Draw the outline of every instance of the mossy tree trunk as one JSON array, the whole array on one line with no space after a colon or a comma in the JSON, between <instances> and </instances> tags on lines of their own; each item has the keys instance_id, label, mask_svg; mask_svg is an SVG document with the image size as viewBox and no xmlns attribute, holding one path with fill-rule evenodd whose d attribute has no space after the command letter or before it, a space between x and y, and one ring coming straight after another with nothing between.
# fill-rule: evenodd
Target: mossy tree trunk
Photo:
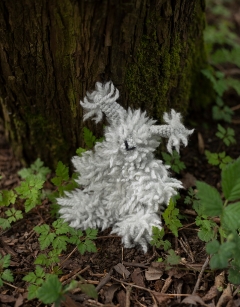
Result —
<instances>
[{"instance_id":1,"label":"mossy tree trunk","mask_svg":"<svg viewBox=\"0 0 240 307\"><path fill-rule=\"evenodd\" d=\"M119 89L121 94L120 103L125 106L146 109L149 115L159 119L164 111L173 108L182 112L186 112L192 92L197 97L201 90L200 86L201 80L200 70L207 64L203 45L204 13L204 0L101 0L97 1L49 0L1 0L0 5L0 91L1 111L7 134L17 155L30 162L39 156L49 165L54 165L59 159L67 163L78 147L84 145L82 139L82 112L79 102L88 90L92 89L96 81L112 80ZM101 129L101 125L96 126L89 120L87 126L97 134Z\"/></svg>"}]
</instances>

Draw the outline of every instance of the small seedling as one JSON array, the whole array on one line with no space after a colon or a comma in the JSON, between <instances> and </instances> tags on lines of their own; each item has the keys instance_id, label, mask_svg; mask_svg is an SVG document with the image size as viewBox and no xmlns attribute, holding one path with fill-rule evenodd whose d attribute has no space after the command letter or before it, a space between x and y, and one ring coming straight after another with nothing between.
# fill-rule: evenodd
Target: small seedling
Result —
<instances>
[{"instance_id":1,"label":"small seedling","mask_svg":"<svg viewBox=\"0 0 240 307\"><path fill-rule=\"evenodd\" d=\"M177 238L178 234L178 227L179 229L182 225L181 221L179 219L179 209L175 208L176 204L176 201L172 198L171 198L168 206L162 215L163 218L166 225L172 232Z\"/></svg>"},{"instance_id":2,"label":"small seedling","mask_svg":"<svg viewBox=\"0 0 240 307\"><path fill-rule=\"evenodd\" d=\"M225 152L215 153L211 153L210 151L206 150L205 149L205 154L208 160L208 163L215 166L219 166L220 169L224 169L231 161L232 163L232 159L229 155L228 157Z\"/></svg>"},{"instance_id":3,"label":"small seedling","mask_svg":"<svg viewBox=\"0 0 240 307\"><path fill-rule=\"evenodd\" d=\"M8 254L4 256L1 256L0 254L0 287L3 286L4 281L9 282L13 282L14 280L12 273L8 268L10 264L10 255Z\"/></svg>"},{"instance_id":4,"label":"small seedling","mask_svg":"<svg viewBox=\"0 0 240 307\"><path fill-rule=\"evenodd\" d=\"M174 150L172 154L173 155L168 154L164 152L162 152L162 156L166 164L170 165L173 171L179 174L181 171L182 170L186 168L184 162L180 161L180 156L176 150Z\"/></svg>"},{"instance_id":5,"label":"small seedling","mask_svg":"<svg viewBox=\"0 0 240 307\"><path fill-rule=\"evenodd\" d=\"M222 140L226 146L230 146L232 144L236 144L235 133L233 129L228 127L227 129L226 129L219 124L218 125L218 133L217 131L216 136Z\"/></svg>"}]
</instances>

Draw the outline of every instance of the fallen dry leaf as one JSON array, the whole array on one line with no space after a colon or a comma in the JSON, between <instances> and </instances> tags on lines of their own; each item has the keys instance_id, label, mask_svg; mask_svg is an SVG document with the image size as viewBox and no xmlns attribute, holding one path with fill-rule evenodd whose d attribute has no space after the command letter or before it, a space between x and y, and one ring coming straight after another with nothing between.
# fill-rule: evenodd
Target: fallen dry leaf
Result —
<instances>
[{"instance_id":1,"label":"fallen dry leaf","mask_svg":"<svg viewBox=\"0 0 240 307\"><path fill-rule=\"evenodd\" d=\"M206 305L202 299L203 298L198 297L200 296L195 295L191 295L187 297L182 300L181 304L185 304L194 305L201 304L199 305L204 306L208 307L208 305Z\"/></svg>"},{"instance_id":2,"label":"fallen dry leaf","mask_svg":"<svg viewBox=\"0 0 240 307\"><path fill-rule=\"evenodd\" d=\"M232 301L232 291L231 286L229 283L226 288L224 290L216 306L216 307L220 307L225 306L228 302Z\"/></svg>"},{"instance_id":3,"label":"fallen dry leaf","mask_svg":"<svg viewBox=\"0 0 240 307\"><path fill-rule=\"evenodd\" d=\"M115 271L119 273L121 275L125 277L123 278L128 278L130 275L130 273L122 263L118 263L118 264L114 266Z\"/></svg>"},{"instance_id":4,"label":"fallen dry leaf","mask_svg":"<svg viewBox=\"0 0 240 307\"><path fill-rule=\"evenodd\" d=\"M136 268L138 269L135 269L131 275L132 281L137 285L143 287L145 287L144 279L142 273L141 269L140 268Z\"/></svg>"},{"instance_id":5,"label":"fallen dry leaf","mask_svg":"<svg viewBox=\"0 0 240 307\"><path fill-rule=\"evenodd\" d=\"M117 284L112 284L104 293L105 299L105 303L112 303L113 298L116 291L119 289L120 285L119 283Z\"/></svg>"},{"instance_id":6,"label":"fallen dry leaf","mask_svg":"<svg viewBox=\"0 0 240 307\"><path fill-rule=\"evenodd\" d=\"M155 292L156 291L152 292L152 293L158 302L160 304L164 304L165 302L165 304L170 302L170 300L171 300L169 296L162 294L164 293Z\"/></svg>"},{"instance_id":7,"label":"fallen dry leaf","mask_svg":"<svg viewBox=\"0 0 240 307\"><path fill-rule=\"evenodd\" d=\"M217 289L217 288L214 284L214 287L213 285L204 297L202 297L203 302L204 301L205 302L211 300L216 297L218 296L219 292Z\"/></svg>"},{"instance_id":8,"label":"fallen dry leaf","mask_svg":"<svg viewBox=\"0 0 240 307\"><path fill-rule=\"evenodd\" d=\"M23 305L24 298L23 297L20 293L14 305L14 307L19 307Z\"/></svg>"},{"instance_id":9,"label":"fallen dry leaf","mask_svg":"<svg viewBox=\"0 0 240 307\"><path fill-rule=\"evenodd\" d=\"M117 299L119 303L119 307L125 307L126 301L126 294L122 289L121 291L117 293Z\"/></svg>"},{"instance_id":10,"label":"fallen dry leaf","mask_svg":"<svg viewBox=\"0 0 240 307\"><path fill-rule=\"evenodd\" d=\"M200 154L203 154L205 149L205 145L204 140L201 133L199 131L198 134L198 149Z\"/></svg>"},{"instance_id":11,"label":"fallen dry leaf","mask_svg":"<svg viewBox=\"0 0 240 307\"><path fill-rule=\"evenodd\" d=\"M148 280L155 280L160 279L164 272L164 270L161 264L156 262L152 262L150 267L149 267L147 271L145 271L145 278Z\"/></svg>"},{"instance_id":12,"label":"fallen dry leaf","mask_svg":"<svg viewBox=\"0 0 240 307\"><path fill-rule=\"evenodd\" d=\"M191 174L190 173L186 173L183 177L181 181L182 181L183 187L187 190L192 187L196 185L196 181L197 179Z\"/></svg>"}]
</instances>

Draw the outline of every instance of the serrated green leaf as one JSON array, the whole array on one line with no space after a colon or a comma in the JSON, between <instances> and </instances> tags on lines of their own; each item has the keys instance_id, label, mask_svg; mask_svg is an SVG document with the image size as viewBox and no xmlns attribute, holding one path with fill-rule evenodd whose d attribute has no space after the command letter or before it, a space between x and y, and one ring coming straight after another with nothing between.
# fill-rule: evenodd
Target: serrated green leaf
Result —
<instances>
[{"instance_id":1,"label":"serrated green leaf","mask_svg":"<svg viewBox=\"0 0 240 307\"><path fill-rule=\"evenodd\" d=\"M43 265L47 265L48 263L48 259L46 255L47 254L39 254L36 259L35 258L34 264Z\"/></svg>"},{"instance_id":2,"label":"serrated green leaf","mask_svg":"<svg viewBox=\"0 0 240 307\"><path fill-rule=\"evenodd\" d=\"M86 245L82 242L78 243L77 246L78 250L81 254L82 255L86 252L87 248Z\"/></svg>"},{"instance_id":3,"label":"serrated green leaf","mask_svg":"<svg viewBox=\"0 0 240 307\"><path fill-rule=\"evenodd\" d=\"M53 240L52 244L53 248L56 248L66 251L68 239L68 237L64 235L60 235L62 236L58 236Z\"/></svg>"},{"instance_id":4,"label":"serrated green leaf","mask_svg":"<svg viewBox=\"0 0 240 307\"><path fill-rule=\"evenodd\" d=\"M224 207L223 208L223 203L220 195L218 191L214 188L204 182L197 181L196 185L198 190L198 196L200 200L203 207L203 213L207 215L208 216L212 216L221 215L222 212Z\"/></svg>"},{"instance_id":5,"label":"serrated green leaf","mask_svg":"<svg viewBox=\"0 0 240 307\"><path fill-rule=\"evenodd\" d=\"M45 273L42 267L40 266L36 266L35 272L36 276L36 277L40 278L44 278L45 277Z\"/></svg>"},{"instance_id":6,"label":"serrated green leaf","mask_svg":"<svg viewBox=\"0 0 240 307\"><path fill-rule=\"evenodd\" d=\"M60 160L57 165L56 172L56 176L61 178L61 179L65 181L69 180L69 168L64 165Z\"/></svg>"},{"instance_id":7,"label":"serrated green leaf","mask_svg":"<svg viewBox=\"0 0 240 307\"><path fill-rule=\"evenodd\" d=\"M83 293L84 293L88 296L92 298L97 299L98 295L98 292L97 292L95 287L93 285L89 284L79 284L79 287Z\"/></svg>"},{"instance_id":8,"label":"serrated green leaf","mask_svg":"<svg viewBox=\"0 0 240 307\"><path fill-rule=\"evenodd\" d=\"M11 258L10 254L8 254L4 256L1 258L0 256L0 264L2 268L8 268L10 264L10 258Z\"/></svg>"},{"instance_id":9,"label":"serrated green leaf","mask_svg":"<svg viewBox=\"0 0 240 307\"><path fill-rule=\"evenodd\" d=\"M214 254L218 252L220 247L220 243L216 240L214 240L210 242L206 245L206 250L208 254Z\"/></svg>"},{"instance_id":10,"label":"serrated green leaf","mask_svg":"<svg viewBox=\"0 0 240 307\"><path fill-rule=\"evenodd\" d=\"M237 270L230 268L228 271L228 279L232 284L239 285L240 283L240 271L238 270Z\"/></svg>"},{"instance_id":11,"label":"serrated green leaf","mask_svg":"<svg viewBox=\"0 0 240 307\"><path fill-rule=\"evenodd\" d=\"M18 172L22 179L25 179L30 176L34 175L44 180L46 179L47 174L51 173L50 172L50 169L47 167L43 167L44 163L38 158L30 167L31 168L24 168Z\"/></svg>"},{"instance_id":12,"label":"serrated green leaf","mask_svg":"<svg viewBox=\"0 0 240 307\"><path fill-rule=\"evenodd\" d=\"M62 288L62 284L61 283L56 275L52 275L50 276L49 276L43 285L38 289L37 293L37 297L45 304L49 304L54 303L57 305L59 305L59 304L63 298Z\"/></svg>"},{"instance_id":13,"label":"serrated green leaf","mask_svg":"<svg viewBox=\"0 0 240 307\"><path fill-rule=\"evenodd\" d=\"M30 283L35 283L35 282L37 278L34 272L30 272L30 273L23 277L22 280L23 280Z\"/></svg>"},{"instance_id":14,"label":"serrated green leaf","mask_svg":"<svg viewBox=\"0 0 240 307\"><path fill-rule=\"evenodd\" d=\"M13 190L3 190L1 191L2 195L2 200L0 202L0 206L9 206L11 204L15 204L15 203L17 196L14 192Z\"/></svg>"},{"instance_id":15,"label":"serrated green leaf","mask_svg":"<svg viewBox=\"0 0 240 307\"><path fill-rule=\"evenodd\" d=\"M235 244L232 242L223 242L225 243L221 244L219 249L217 253L212 256L210 260L210 267L213 269L222 269L227 267L228 266L228 262L231 256L232 256L232 252L235 247Z\"/></svg>"},{"instance_id":16,"label":"serrated green leaf","mask_svg":"<svg viewBox=\"0 0 240 307\"><path fill-rule=\"evenodd\" d=\"M89 228L85 230L86 234L87 237L92 240L96 239L98 233L98 229L93 229Z\"/></svg>"},{"instance_id":17,"label":"serrated green leaf","mask_svg":"<svg viewBox=\"0 0 240 307\"><path fill-rule=\"evenodd\" d=\"M236 202L238 203L231 204L226 207L223 212L222 217L222 222L225 227L233 231L238 230L236 229L240 228L240 202Z\"/></svg>"},{"instance_id":18,"label":"serrated green leaf","mask_svg":"<svg viewBox=\"0 0 240 307\"><path fill-rule=\"evenodd\" d=\"M9 269L7 269L3 271L1 275L1 278L6 281L9 282L13 282L14 280L12 273Z\"/></svg>"},{"instance_id":19,"label":"serrated green leaf","mask_svg":"<svg viewBox=\"0 0 240 307\"><path fill-rule=\"evenodd\" d=\"M79 147L76 151L76 153L78 156L82 156L82 155L85 151L86 153L86 149L80 147L80 149Z\"/></svg>"},{"instance_id":20,"label":"serrated green leaf","mask_svg":"<svg viewBox=\"0 0 240 307\"><path fill-rule=\"evenodd\" d=\"M227 200L232 201L236 200L240 198L240 180L239 176L240 172L240 158L237 159L237 160L230 164L229 164L223 169L222 174L222 187L224 195Z\"/></svg>"},{"instance_id":21,"label":"serrated green leaf","mask_svg":"<svg viewBox=\"0 0 240 307\"><path fill-rule=\"evenodd\" d=\"M50 231L50 226L46 224L42 224L44 225L36 226L33 228L35 232L37 232L39 234L48 234Z\"/></svg>"},{"instance_id":22,"label":"serrated green leaf","mask_svg":"<svg viewBox=\"0 0 240 307\"><path fill-rule=\"evenodd\" d=\"M31 299L37 298L37 294L39 287L39 286L32 284L30 286L29 284L28 291L28 300L33 300Z\"/></svg>"},{"instance_id":23,"label":"serrated green leaf","mask_svg":"<svg viewBox=\"0 0 240 307\"><path fill-rule=\"evenodd\" d=\"M92 131L91 131L86 127L83 128L83 133L84 141L86 145L89 149L92 149L94 146L96 142L96 138L93 134Z\"/></svg>"},{"instance_id":24,"label":"serrated green leaf","mask_svg":"<svg viewBox=\"0 0 240 307\"><path fill-rule=\"evenodd\" d=\"M86 239L84 243L86 246L86 250L89 252L97 252L97 249L94 243L93 242L93 241Z\"/></svg>"},{"instance_id":25,"label":"serrated green leaf","mask_svg":"<svg viewBox=\"0 0 240 307\"><path fill-rule=\"evenodd\" d=\"M167 263L170 265L174 265L179 264L179 263L181 259L181 257L176 254L174 250L170 249L171 250L168 250L169 255L166 258Z\"/></svg>"},{"instance_id":26,"label":"serrated green leaf","mask_svg":"<svg viewBox=\"0 0 240 307\"><path fill-rule=\"evenodd\" d=\"M11 227L11 225L8 220L9 219L0 218L0 227L4 230Z\"/></svg>"},{"instance_id":27,"label":"serrated green leaf","mask_svg":"<svg viewBox=\"0 0 240 307\"><path fill-rule=\"evenodd\" d=\"M52 224L56 231L55 231L57 235L60 234L67 234L69 232L69 228L70 228L68 224L61 219L56 220L53 224Z\"/></svg>"},{"instance_id":28,"label":"serrated green leaf","mask_svg":"<svg viewBox=\"0 0 240 307\"><path fill-rule=\"evenodd\" d=\"M50 233L47 235L42 235L39 237L39 241L41 250L43 250L50 246L50 244L52 244L56 236L56 234L54 233Z\"/></svg>"},{"instance_id":29,"label":"serrated green leaf","mask_svg":"<svg viewBox=\"0 0 240 307\"><path fill-rule=\"evenodd\" d=\"M205 242L208 242L214 238L214 234L213 230L210 230L206 228L201 228L199 232L198 231L198 235L199 239L200 239Z\"/></svg>"}]
</instances>

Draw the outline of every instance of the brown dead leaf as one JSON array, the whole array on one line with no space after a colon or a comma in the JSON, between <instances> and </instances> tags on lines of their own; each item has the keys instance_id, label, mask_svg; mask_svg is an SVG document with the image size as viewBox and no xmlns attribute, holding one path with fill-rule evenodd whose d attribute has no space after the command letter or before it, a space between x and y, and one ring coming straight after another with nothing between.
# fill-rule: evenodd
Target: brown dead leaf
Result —
<instances>
[{"instance_id":1,"label":"brown dead leaf","mask_svg":"<svg viewBox=\"0 0 240 307\"><path fill-rule=\"evenodd\" d=\"M198 149L200 154L203 154L205 149L205 145L204 140L201 133L199 131L198 134Z\"/></svg>"},{"instance_id":2,"label":"brown dead leaf","mask_svg":"<svg viewBox=\"0 0 240 307\"><path fill-rule=\"evenodd\" d=\"M166 295L165 295L162 293L157 292L153 291L152 293L160 305L161 304L166 304L170 302L170 297Z\"/></svg>"},{"instance_id":3,"label":"brown dead leaf","mask_svg":"<svg viewBox=\"0 0 240 307\"><path fill-rule=\"evenodd\" d=\"M133 273L131 275L132 281L138 286L145 287L144 279L142 273L141 269L139 268L135 269L134 269Z\"/></svg>"},{"instance_id":4,"label":"brown dead leaf","mask_svg":"<svg viewBox=\"0 0 240 307\"><path fill-rule=\"evenodd\" d=\"M119 307L125 307L126 303L126 294L122 289L121 291L117 293L117 299L119 303Z\"/></svg>"},{"instance_id":5,"label":"brown dead leaf","mask_svg":"<svg viewBox=\"0 0 240 307\"><path fill-rule=\"evenodd\" d=\"M197 180L192 174L188 173L186 173L183 177L181 181L182 181L183 186L186 190L196 185L196 180Z\"/></svg>"},{"instance_id":6,"label":"brown dead leaf","mask_svg":"<svg viewBox=\"0 0 240 307\"><path fill-rule=\"evenodd\" d=\"M122 263L118 263L118 264L114 266L115 271L119 273L121 275L125 277L123 278L128 278L130 275L130 273Z\"/></svg>"},{"instance_id":7,"label":"brown dead leaf","mask_svg":"<svg viewBox=\"0 0 240 307\"><path fill-rule=\"evenodd\" d=\"M120 286L120 284L112 284L104 293L105 299L105 303L112 303L113 298L115 293L119 288Z\"/></svg>"},{"instance_id":8,"label":"brown dead leaf","mask_svg":"<svg viewBox=\"0 0 240 307\"><path fill-rule=\"evenodd\" d=\"M19 307L23 305L24 298L23 297L20 293L15 303L14 307Z\"/></svg>"},{"instance_id":9,"label":"brown dead leaf","mask_svg":"<svg viewBox=\"0 0 240 307\"><path fill-rule=\"evenodd\" d=\"M216 306L216 307L220 307L225 306L228 302L232 300L232 291L230 283L229 285L228 283L227 288L225 288Z\"/></svg>"},{"instance_id":10,"label":"brown dead leaf","mask_svg":"<svg viewBox=\"0 0 240 307\"><path fill-rule=\"evenodd\" d=\"M145 271L145 278L148 280L155 280L160 279L164 272L163 265L162 267L161 263L153 262L150 267L149 267L147 271Z\"/></svg>"},{"instance_id":11,"label":"brown dead leaf","mask_svg":"<svg viewBox=\"0 0 240 307\"><path fill-rule=\"evenodd\" d=\"M225 273L224 271L222 272L218 275L215 278L215 282L214 284L219 291L222 291L224 287L225 281Z\"/></svg>"},{"instance_id":12,"label":"brown dead leaf","mask_svg":"<svg viewBox=\"0 0 240 307\"><path fill-rule=\"evenodd\" d=\"M205 304L201 297L200 297L196 295L191 295L187 297L182 300L181 304L185 304L194 305L201 304L199 305L204 306L208 307L209 306Z\"/></svg>"},{"instance_id":13,"label":"brown dead leaf","mask_svg":"<svg viewBox=\"0 0 240 307\"><path fill-rule=\"evenodd\" d=\"M0 294L0 302L3 303L11 303L16 301L16 297L15 299L13 296L6 295L4 294Z\"/></svg>"},{"instance_id":14,"label":"brown dead leaf","mask_svg":"<svg viewBox=\"0 0 240 307\"><path fill-rule=\"evenodd\" d=\"M211 300L216 297L218 296L219 292L217 289L217 288L214 284L214 287L213 285L204 297L202 297L203 302L204 301L205 302Z\"/></svg>"},{"instance_id":15,"label":"brown dead leaf","mask_svg":"<svg viewBox=\"0 0 240 307\"><path fill-rule=\"evenodd\" d=\"M165 273L167 273L169 277L173 277L179 279L188 274L188 271L181 270L176 268L172 268L170 269Z\"/></svg>"}]
</instances>

